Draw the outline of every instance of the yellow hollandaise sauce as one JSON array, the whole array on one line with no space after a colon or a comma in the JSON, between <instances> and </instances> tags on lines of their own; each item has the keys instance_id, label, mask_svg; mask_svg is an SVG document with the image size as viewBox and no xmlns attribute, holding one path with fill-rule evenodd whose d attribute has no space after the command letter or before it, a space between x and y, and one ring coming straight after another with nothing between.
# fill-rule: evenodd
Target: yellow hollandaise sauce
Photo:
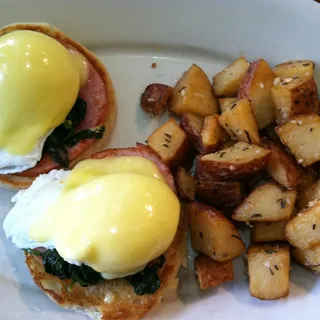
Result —
<instances>
[{"instance_id":1,"label":"yellow hollandaise sauce","mask_svg":"<svg viewBox=\"0 0 320 320\"><path fill-rule=\"evenodd\" d=\"M53 241L58 252L65 260L85 263L108 279L124 276L135 273L142 269L152 260L164 253L173 240L178 227L180 212L180 204L176 195L166 183L157 166L151 161L145 158L133 156L134 157L111 157L103 159L92 159L81 162L72 170L65 183L61 196L57 202L31 230L30 235L32 240L40 242Z\"/></svg>"},{"instance_id":2,"label":"yellow hollandaise sauce","mask_svg":"<svg viewBox=\"0 0 320 320\"><path fill-rule=\"evenodd\" d=\"M30 153L36 145L39 139L63 122L75 103L80 87L87 75L85 66L79 55L71 53L55 39L39 32L24 30L16 30L0 37L0 148L4 149L11 154L22 155Z\"/></svg>"}]
</instances>

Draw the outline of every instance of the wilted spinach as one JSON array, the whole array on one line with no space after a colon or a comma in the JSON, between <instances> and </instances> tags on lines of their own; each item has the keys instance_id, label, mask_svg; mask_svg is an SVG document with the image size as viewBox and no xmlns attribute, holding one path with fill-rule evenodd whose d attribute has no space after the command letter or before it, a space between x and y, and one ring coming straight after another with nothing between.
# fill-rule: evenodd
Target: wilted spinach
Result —
<instances>
[{"instance_id":1,"label":"wilted spinach","mask_svg":"<svg viewBox=\"0 0 320 320\"><path fill-rule=\"evenodd\" d=\"M68 154L67 148L76 145L80 141L86 139L101 139L105 130L105 126L99 126L95 128L80 131L76 133L76 128L81 122L85 117L87 109L86 107L86 103L82 98L78 98L75 103L72 109L69 113L65 121L59 126L55 129L47 139L44 146L44 151L50 154L53 160L60 165L65 168L69 167L69 163Z\"/></svg>"}]
</instances>

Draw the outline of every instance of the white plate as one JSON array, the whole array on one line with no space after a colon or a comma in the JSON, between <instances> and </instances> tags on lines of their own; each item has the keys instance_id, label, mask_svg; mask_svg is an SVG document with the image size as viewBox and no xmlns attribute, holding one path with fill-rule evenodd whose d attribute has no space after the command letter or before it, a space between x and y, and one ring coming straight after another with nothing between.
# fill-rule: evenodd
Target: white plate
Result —
<instances>
[{"instance_id":1,"label":"white plate","mask_svg":"<svg viewBox=\"0 0 320 320\"><path fill-rule=\"evenodd\" d=\"M111 1L85 0L25 1L1 0L0 5L0 20L3 25L20 21L48 21L96 51L109 70L115 85L119 106L118 123L110 146L124 147L133 145L138 141L143 142L151 131L158 126L158 121L151 121L141 111L138 105L140 94L146 85L155 81L171 84L194 62L200 65L207 73L210 78L239 54L243 54L250 60L262 57L272 64L290 59L310 59L320 62L320 42L318 36L320 28L320 4L310 0L254 0L219 0L213 1L171 0L115 0ZM320 294L320 280L313 274L295 265L292 271L290 297L274 302L262 302L250 297L242 258L235 261L236 281L202 293L197 288L192 271L182 274L178 298L167 301L149 315L147 319L221 319L225 320L237 318L243 319L296 319L317 317ZM83 319L83 316L62 310L41 293L33 283L26 269L23 254L7 242L1 228L0 233L0 275L1 319L50 320L60 320ZM11 192L0 190L0 223L10 207ZM157 69L150 68L153 62L157 63Z\"/></svg>"}]
</instances>

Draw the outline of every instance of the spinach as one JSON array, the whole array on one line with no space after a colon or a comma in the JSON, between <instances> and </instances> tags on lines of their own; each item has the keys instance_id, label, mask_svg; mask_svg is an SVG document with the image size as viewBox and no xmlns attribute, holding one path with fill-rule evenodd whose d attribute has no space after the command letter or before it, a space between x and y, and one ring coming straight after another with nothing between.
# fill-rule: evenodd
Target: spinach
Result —
<instances>
[{"instance_id":1,"label":"spinach","mask_svg":"<svg viewBox=\"0 0 320 320\"><path fill-rule=\"evenodd\" d=\"M134 292L138 295L142 295L147 294L151 295L159 289L161 283L158 274L158 270L162 267L163 263L164 265L165 259L163 255L157 259L154 264L148 266L143 270L136 274L129 276L125 278L134 288Z\"/></svg>"},{"instance_id":2,"label":"spinach","mask_svg":"<svg viewBox=\"0 0 320 320\"><path fill-rule=\"evenodd\" d=\"M69 113L65 121L59 126L55 129L47 139L44 146L44 152L47 152L52 158L55 162L65 168L69 167L68 150L66 149L72 147L80 141L86 139L101 139L105 130L105 126L100 126L95 128L84 130L76 132L76 128L81 122L85 117L87 109L86 106L86 102L80 98L78 98L75 103L72 109Z\"/></svg>"},{"instance_id":3,"label":"spinach","mask_svg":"<svg viewBox=\"0 0 320 320\"><path fill-rule=\"evenodd\" d=\"M98 283L105 280L100 273L88 266L83 264L79 266L71 264L64 260L59 254L56 249L52 249L41 252L30 249L24 249L24 251L37 256L41 256L44 267L46 272L55 276L62 280L69 279L73 281L71 282L78 283L84 287ZM134 291L137 295L152 294L158 290L161 283L158 274L158 270L163 266L165 259L163 255L150 264L143 270L133 275L128 276L123 279L127 280L133 287Z\"/></svg>"}]
</instances>

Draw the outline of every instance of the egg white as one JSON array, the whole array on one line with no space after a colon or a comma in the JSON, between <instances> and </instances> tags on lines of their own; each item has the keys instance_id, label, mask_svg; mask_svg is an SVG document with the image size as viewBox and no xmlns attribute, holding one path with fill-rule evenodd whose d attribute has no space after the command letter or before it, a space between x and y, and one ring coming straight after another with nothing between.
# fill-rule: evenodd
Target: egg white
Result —
<instances>
[{"instance_id":1,"label":"egg white","mask_svg":"<svg viewBox=\"0 0 320 320\"><path fill-rule=\"evenodd\" d=\"M0 149L0 174L8 174L21 172L34 167L41 158L44 144L47 138L52 132L54 130L50 130L45 136L40 138L37 143L33 150L29 154L23 155L13 155L4 149Z\"/></svg>"}]
</instances>

